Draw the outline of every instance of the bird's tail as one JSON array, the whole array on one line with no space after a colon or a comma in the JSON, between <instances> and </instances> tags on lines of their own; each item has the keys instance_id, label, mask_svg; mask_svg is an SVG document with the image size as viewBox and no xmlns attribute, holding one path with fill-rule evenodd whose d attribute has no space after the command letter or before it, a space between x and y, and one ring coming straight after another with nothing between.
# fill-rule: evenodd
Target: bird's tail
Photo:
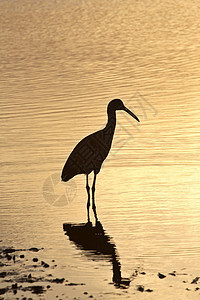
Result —
<instances>
[{"instance_id":1,"label":"bird's tail","mask_svg":"<svg viewBox=\"0 0 200 300\"><path fill-rule=\"evenodd\" d=\"M74 169L70 167L68 162L67 161L63 168L61 176L61 180L65 182L67 182L69 180L77 174L78 174Z\"/></svg>"},{"instance_id":2,"label":"bird's tail","mask_svg":"<svg viewBox=\"0 0 200 300\"><path fill-rule=\"evenodd\" d=\"M74 176L70 176L72 175L66 173L65 171L64 173L64 168L61 175L61 180L65 182L66 182L72 178Z\"/></svg>"}]
</instances>

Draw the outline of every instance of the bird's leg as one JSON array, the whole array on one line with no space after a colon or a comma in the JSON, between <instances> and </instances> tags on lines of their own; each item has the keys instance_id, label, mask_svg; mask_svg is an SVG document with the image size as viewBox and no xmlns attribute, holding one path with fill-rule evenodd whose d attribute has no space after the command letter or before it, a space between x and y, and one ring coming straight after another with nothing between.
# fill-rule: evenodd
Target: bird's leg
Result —
<instances>
[{"instance_id":1,"label":"bird's leg","mask_svg":"<svg viewBox=\"0 0 200 300\"><path fill-rule=\"evenodd\" d=\"M88 174L86 174L86 188L88 196L87 206L87 210L88 224L90 221L89 213L90 201L90 189L88 181Z\"/></svg>"},{"instance_id":2,"label":"bird's leg","mask_svg":"<svg viewBox=\"0 0 200 300\"><path fill-rule=\"evenodd\" d=\"M96 173L94 173L94 178L92 188L92 207L96 221L97 224L98 221L97 212L96 212L95 197L95 189L96 177Z\"/></svg>"}]
</instances>

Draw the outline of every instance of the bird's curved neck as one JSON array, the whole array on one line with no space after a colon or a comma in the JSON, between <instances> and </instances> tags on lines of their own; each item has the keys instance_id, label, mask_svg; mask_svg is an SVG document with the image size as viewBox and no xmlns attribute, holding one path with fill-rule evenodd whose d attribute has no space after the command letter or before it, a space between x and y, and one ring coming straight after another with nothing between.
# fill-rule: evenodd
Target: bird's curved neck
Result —
<instances>
[{"instance_id":1,"label":"bird's curved neck","mask_svg":"<svg viewBox=\"0 0 200 300\"><path fill-rule=\"evenodd\" d=\"M115 130L116 124L116 111L114 110L110 111L110 109L107 113L108 115L108 119L105 129L106 131L110 131L108 132L113 135Z\"/></svg>"}]
</instances>

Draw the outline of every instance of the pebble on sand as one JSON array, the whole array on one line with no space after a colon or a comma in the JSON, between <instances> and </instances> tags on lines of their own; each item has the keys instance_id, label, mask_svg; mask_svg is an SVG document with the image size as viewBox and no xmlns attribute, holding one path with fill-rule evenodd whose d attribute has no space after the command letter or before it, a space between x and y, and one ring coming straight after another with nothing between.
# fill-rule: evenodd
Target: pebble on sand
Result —
<instances>
[{"instance_id":1,"label":"pebble on sand","mask_svg":"<svg viewBox=\"0 0 200 300\"><path fill-rule=\"evenodd\" d=\"M34 247L28 249L30 250L28 251L37 252L40 250L38 248Z\"/></svg>"},{"instance_id":2,"label":"pebble on sand","mask_svg":"<svg viewBox=\"0 0 200 300\"><path fill-rule=\"evenodd\" d=\"M137 289L138 291L143 292L144 292L144 286L140 285L137 287Z\"/></svg>"},{"instance_id":3,"label":"pebble on sand","mask_svg":"<svg viewBox=\"0 0 200 300\"><path fill-rule=\"evenodd\" d=\"M158 273L158 277L161 279L162 279L166 277L164 274L160 273Z\"/></svg>"},{"instance_id":4,"label":"pebble on sand","mask_svg":"<svg viewBox=\"0 0 200 300\"><path fill-rule=\"evenodd\" d=\"M38 258L33 258L33 262L38 262Z\"/></svg>"},{"instance_id":5,"label":"pebble on sand","mask_svg":"<svg viewBox=\"0 0 200 300\"><path fill-rule=\"evenodd\" d=\"M148 289L145 290L145 292L153 292L153 290L148 288Z\"/></svg>"},{"instance_id":6,"label":"pebble on sand","mask_svg":"<svg viewBox=\"0 0 200 300\"><path fill-rule=\"evenodd\" d=\"M200 277L196 277L196 279L195 277L191 283L192 284L197 284L198 281Z\"/></svg>"},{"instance_id":7,"label":"pebble on sand","mask_svg":"<svg viewBox=\"0 0 200 300\"><path fill-rule=\"evenodd\" d=\"M48 268L49 266L49 264L44 262L45 261L41 261L41 265L45 268Z\"/></svg>"},{"instance_id":8,"label":"pebble on sand","mask_svg":"<svg viewBox=\"0 0 200 300\"><path fill-rule=\"evenodd\" d=\"M176 271L172 271L174 272L170 272L169 275L174 276L176 276Z\"/></svg>"}]
</instances>

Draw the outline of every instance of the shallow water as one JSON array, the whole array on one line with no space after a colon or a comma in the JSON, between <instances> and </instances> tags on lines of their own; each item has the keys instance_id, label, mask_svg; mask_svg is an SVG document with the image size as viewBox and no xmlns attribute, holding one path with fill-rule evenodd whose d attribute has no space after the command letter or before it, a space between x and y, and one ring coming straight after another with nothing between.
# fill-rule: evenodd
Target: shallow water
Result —
<instances>
[{"instance_id":1,"label":"shallow water","mask_svg":"<svg viewBox=\"0 0 200 300\"><path fill-rule=\"evenodd\" d=\"M85 282L87 290L96 297L130 297L136 292L133 285L124 292L107 283L112 281L112 266L107 260L93 259L74 245L64 234L62 227L64 222L81 223L86 221L86 204L85 177L81 175L64 184L57 182L66 159L77 142L86 135L103 127L107 121L106 106L111 99L120 98L141 120L140 125L123 112L117 112L117 126L111 151L97 178L96 197L98 216L105 230L113 239L119 254L123 276L129 277L139 267L149 274L185 269L190 274L199 275L200 231L199 170L199 78L200 72L199 56L199 23L200 9L198 1L125 1L75 1L9 1L0 2L0 20L2 29L0 34L1 70L0 87L1 117L1 193L0 212L1 240L4 245L18 247L45 247L44 256L46 260L56 258L58 265L58 274L75 281ZM189 299L190 295L183 288L175 295L168 293L170 298ZM71 298L80 295L78 288L74 290L69 288L63 292ZM154 300L165 294L165 287L152 294ZM158 284L156 280L151 282L155 291Z\"/></svg>"}]
</instances>

